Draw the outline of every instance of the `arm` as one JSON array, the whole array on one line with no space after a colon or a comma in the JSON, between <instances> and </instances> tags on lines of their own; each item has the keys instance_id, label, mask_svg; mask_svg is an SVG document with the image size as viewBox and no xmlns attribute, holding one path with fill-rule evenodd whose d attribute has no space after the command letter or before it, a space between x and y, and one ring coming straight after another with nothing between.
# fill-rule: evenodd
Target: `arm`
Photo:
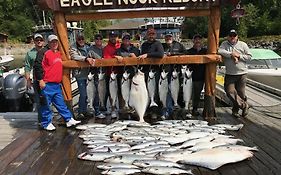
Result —
<instances>
[{"instance_id":1,"label":"arm","mask_svg":"<svg viewBox=\"0 0 281 175\"><path fill-rule=\"evenodd\" d=\"M227 42L223 42L219 48L218 53L224 57L225 58L231 58L232 54L233 53L227 50L227 44L228 46Z\"/></svg>"},{"instance_id":2,"label":"arm","mask_svg":"<svg viewBox=\"0 0 281 175\"><path fill-rule=\"evenodd\" d=\"M49 49L46 48L41 49L38 53L37 52L36 58L34 62L34 75L36 80L42 80L44 75L43 66L42 68L42 63L44 56L45 52Z\"/></svg>"},{"instance_id":3,"label":"arm","mask_svg":"<svg viewBox=\"0 0 281 175\"><path fill-rule=\"evenodd\" d=\"M78 49L76 47L72 46L70 50L70 53L71 59L78 61L86 61L86 59L87 57L80 54Z\"/></svg>"},{"instance_id":4,"label":"arm","mask_svg":"<svg viewBox=\"0 0 281 175\"><path fill-rule=\"evenodd\" d=\"M243 60L244 61L250 60L252 57L252 53L251 55L250 50L247 44L246 43L242 44L245 46L243 46L244 50L243 48L244 52L241 54L240 55L239 59Z\"/></svg>"},{"instance_id":5,"label":"arm","mask_svg":"<svg viewBox=\"0 0 281 175\"><path fill-rule=\"evenodd\" d=\"M25 57L25 60L24 65L25 65L24 69L25 73L25 77L27 81L27 87L30 88L32 84L30 76L30 74L32 67L31 69L30 58L29 53L28 51Z\"/></svg>"}]
</instances>

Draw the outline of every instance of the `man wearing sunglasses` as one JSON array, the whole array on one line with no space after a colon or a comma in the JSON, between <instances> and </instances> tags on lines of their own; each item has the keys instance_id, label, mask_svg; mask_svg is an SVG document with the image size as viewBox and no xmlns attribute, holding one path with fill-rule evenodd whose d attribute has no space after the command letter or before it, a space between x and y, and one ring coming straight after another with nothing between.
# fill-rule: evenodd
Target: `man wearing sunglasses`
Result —
<instances>
[{"instance_id":1,"label":"man wearing sunglasses","mask_svg":"<svg viewBox=\"0 0 281 175\"><path fill-rule=\"evenodd\" d=\"M36 56L39 50L41 50L44 46L45 44L44 39L42 35L38 33L37 32L34 36L34 47L30 50L27 53L25 57L24 68L25 73L25 77L27 81L27 89L31 92L35 91L34 92L33 101L33 111L38 111L39 107L39 97L37 89L37 83L33 83L33 79L31 77L31 73L33 70L34 62L36 58ZM41 123L41 116L39 112L38 113L38 122Z\"/></svg>"},{"instance_id":2,"label":"man wearing sunglasses","mask_svg":"<svg viewBox=\"0 0 281 175\"><path fill-rule=\"evenodd\" d=\"M251 59L252 56L249 49L248 45L244 42L238 40L238 35L236 30L230 30L227 40L223 42L219 48L218 53L222 55L225 67L226 67L224 83L224 88L227 95L233 103L232 114L235 117L240 117L239 112L238 114L240 108L242 111L242 117L244 117L248 114L249 110L249 106L247 102L247 98L245 92L247 77L247 68L246 61Z\"/></svg>"},{"instance_id":3,"label":"man wearing sunglasses","mask_svg":"<svg viewBox=\"0 0 281 175\"><path fill-rule=\"evenodd\" d=\"M90 68L76 68L78 69L73 69L72 72L73 76L76 78L78 86L79 93L78 112L78 116L76 116L76 119L85 119L86 117L90 117L93 115L87 111L87 80ZM76 37L76 42L71 46L70 53L71 59L78 61L85 61L92 65L94 64L94 60L93 59L88 57L88 53L90 46L86 43L83 34L78 33Z\"/></svg>"}]
</instances>

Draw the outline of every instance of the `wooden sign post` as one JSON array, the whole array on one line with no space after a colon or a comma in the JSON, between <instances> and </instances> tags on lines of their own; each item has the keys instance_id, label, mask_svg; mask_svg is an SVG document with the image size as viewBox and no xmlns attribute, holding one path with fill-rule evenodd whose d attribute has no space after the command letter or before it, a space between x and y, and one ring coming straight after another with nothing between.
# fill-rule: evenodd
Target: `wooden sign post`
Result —
<instances>
[{"instance_id":1,"label":"wooden sign post","mask_svg":"<svg viewBox=\"0 0 281 175\"><path fill-rule=\"evenodd\" d=\"M216 64L222 59L217 53L219 41L219 33L221 17L221 2L230 3L233 1L225 0L195 0L191 1L187 0L107 0L38 0L39 6L43 9L53 11L55 20L55 26L60 43L60 48L63 58L64 72L62 84L65 99L70 105L72 102L71 88L70 81L70 70L74 68L85 67L89 67L88 63L70 60L69 51L69 46L67 34L66 21L94 20L101 19L139 18L156 17L163 17L184 16L188 17L201 16L209 16L208 29L208 55L195 55L173 56L160 59L147 58L141 62L135 58L124 59L124 62L120 63L115 59L97 60L95 67L112 66L137 65L166 64L188 64L192 63L207 64L206 69L205 92L204 110L203 114L205 119L213 119L216 117L215 108Z\"/></svg>"}]
</instances>

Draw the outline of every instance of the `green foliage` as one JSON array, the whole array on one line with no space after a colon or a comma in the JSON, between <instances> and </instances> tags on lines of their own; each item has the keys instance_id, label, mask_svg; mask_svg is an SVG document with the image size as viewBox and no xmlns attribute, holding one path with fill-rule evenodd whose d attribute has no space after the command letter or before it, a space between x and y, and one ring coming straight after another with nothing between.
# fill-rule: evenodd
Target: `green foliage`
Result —
<instances>
[{"instance_id":1,"label":"green foliage","mask_svg":"<svg viewBox=\"0 0 281 175\"><path fill-rule=\"evenodd\" d=\"M99 28L102 27L106 26L106 25L110 24L110 22L106 20L98 20L94 21L89 21L83 22L82 26L84 29L84 34L88 41L92 41L94 35L98 33L99 32Z\"/></svg>"},{"instance_id":2,"label":"green foliage","mask_svg":"<svg viewBox=\"0 0 281 175\"><path fill-rule=\"evenodd\" d=\"M204 36L207 36L208 30L208 18L206 17L194 17L192 18L186 18L184 22L184 29L185 29L182 34L184 38L191 38L196 34L200 34Z\"/></svg>"},{"instance_id":3,"label":"green foliage","mask_svg":"<svg viewBox=\"0 0 281 175\"><path fill-rule=\"evenodd\" d=\"M35 17L35 13L32 7L33 7L31 1L29 0L28 1L24 0L3 0L1 1L0 2L0 31L9 35L9 39L16 40L24 41L27 35L28 36L31 32L33 27L36 21L34 17Z\"/></svg>"},{"instance_id":4,"label":"green foliage","mask_svg":"<svg viewBox=\"0 0 281 175\"><path fill-rule=\"evenodd\" d=\"M241 0L241 7L245 9L246 13L244 17L240 18L240 22L239 25L236 25L236 20L230 17L231 11L236 7L230 6L223 6L222 9L221 27L220 32L221 36L223 37L227 35L230 29L234 29L238 30L239 34L242 38L255 36L270 35L281 35L281 0L258 0L260 1L252 0ZM191 34L200 31L201 34L206 35L207 29L208 24L206 20L202 20L200 16L196 18L186 18L184 25L184 30L183 32L184 36L190 37Z\"/></svg>"}]
</instances>

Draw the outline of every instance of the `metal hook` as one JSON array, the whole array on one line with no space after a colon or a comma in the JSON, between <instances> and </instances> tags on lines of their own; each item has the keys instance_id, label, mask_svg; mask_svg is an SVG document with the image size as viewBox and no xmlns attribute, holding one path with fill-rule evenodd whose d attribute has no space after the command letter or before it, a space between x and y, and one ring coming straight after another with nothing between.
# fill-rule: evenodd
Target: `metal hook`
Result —
<instances>
[{"instance_id":1,"label":"metal hook","mask_svg":"<svg viewBox=\"0 0 281 175\"><path fill-rule=\"evenodd\" d=\"M240 23L240 18L236 18L236 25L239 25Z\"/></svg>"}]
</instances>

